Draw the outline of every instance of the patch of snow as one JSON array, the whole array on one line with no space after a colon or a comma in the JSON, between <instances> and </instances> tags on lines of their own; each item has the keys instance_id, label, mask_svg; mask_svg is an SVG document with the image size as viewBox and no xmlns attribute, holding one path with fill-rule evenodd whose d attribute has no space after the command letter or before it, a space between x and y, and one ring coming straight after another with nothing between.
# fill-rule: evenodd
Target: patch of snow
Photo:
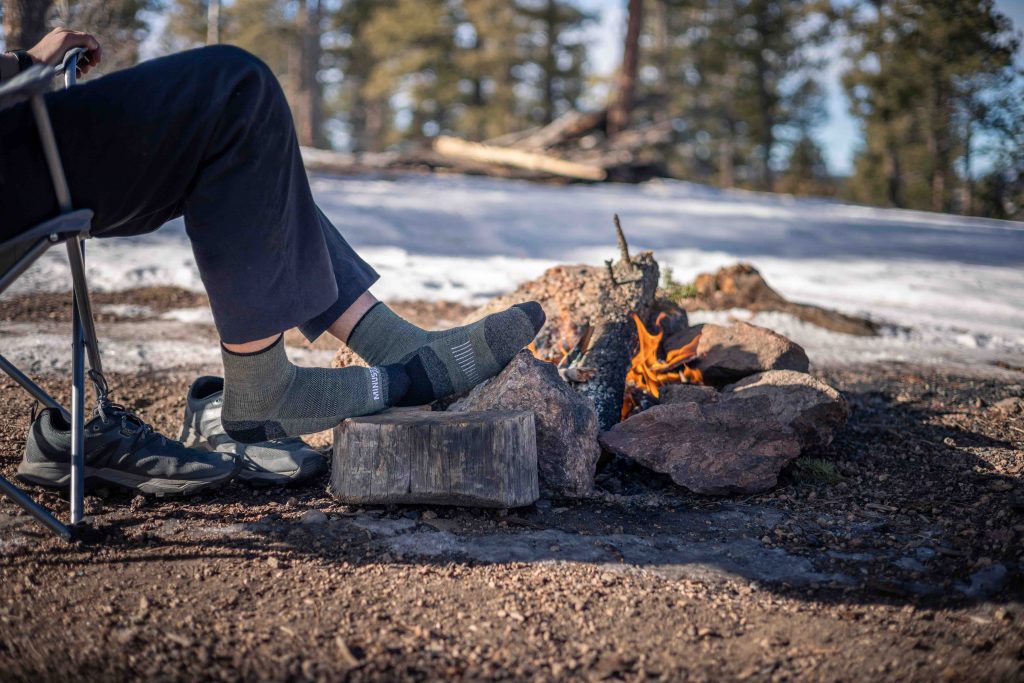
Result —
<instances>
[{"instance_id":1,"label":"patch of snow","mask_svg":"<svg viewBox=\"0 0 1024 683\"><path fill-rule=\"evenodd\" d=\"M192 324L206 324L213 325L214 321L211 309L207 307L193 307L189 308L180 308L168 310L159 317L164 320L170 320Z\"/></svg>"},{"instance_id":2,"label":"patch of snow","mask_svg":"<svg viewBox=\"0 0 1024 683\"><path fill-rule=\"evenodd\" d=\"M739 260L751 261L780 293L795 301L812 303L910 328L910 332L891 331L874 340L829 333L782 316L757 318L807 346L813 361L885 359L944 362L951 358L976 363L1024 358L1024 224L947 215L856 206L834 201L716 189L684 182L655 181L639 185L547 186L507 180L445 176L410 176L399 179L312 176L315 199L349 241L383 276L373 290L382 299L438 299L479 303L560 262L600 263L617 255L610 216L619 212L632 250L654 249L661 263L672 267L679 281ZM89 242L88 271L91 285L99 291L158 284L203 289L181 219L152 235ZM14 285L13 291L60 291L70 286L64 252L52 250ZM201 313L169 312L172 320L209 322Z\"/></svg>"},{"instance_id":3,"label":"patch of snow","mask_svg":"<svg viewBox=\"0 0 1024 683\"><path fill-rule=\"evenodd\" d=\"M99 312L105 313L127 318L136 318L149 317L153 315L153 311L151 307L143 305L131 304L105 304L98 307Z\"/></svg>"}]
</instances>

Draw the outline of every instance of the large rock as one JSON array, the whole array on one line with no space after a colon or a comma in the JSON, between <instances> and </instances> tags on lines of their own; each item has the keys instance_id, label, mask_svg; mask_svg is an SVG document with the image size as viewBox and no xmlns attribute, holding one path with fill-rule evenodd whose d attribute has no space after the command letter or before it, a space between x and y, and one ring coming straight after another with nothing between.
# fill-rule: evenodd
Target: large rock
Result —
<instances>
[{"instance_id":1,"label":"large rock","mask_svg":"<svg viewBox=\"0 0 1024 683\"><path fill-rule=\"evenodd\" d=\"M466 396L447 409L456 412L495 410L530 410L534 412L537 432L537 459L541 482L547 487L563 495L584 496L592 490L596 466L600 453L597 416L591 401L572 390L560 376L553 364L535 359L528 351L521 351L499 375L476 387Z\"/></svg>"},{"instance_id":2,"label":"large rock","mask_svg":"<svg viewBox=\"0 0 1024 683\"><path fill-rule=\"evenodd\" d=\"M762 396L753 396L746 400L734 400L664 404L652 407L629 418L601 435L600 442L608 451L627 457L655 471L667 474L678 484L700 494L758 493L773 487L782 468L800 454L800 441L790 428L778 422L772 413L770 400Z\"/></svg>"},{"instance_id":3,"label":"large rock","mask_svg":"<svg viewBox=\"0 0 1024 683\"><path fill-rule=\"evenodd\" d=\"M864 336L877 336L879 326L872 321L812 305L793 302L786 299L769 286L757 270L749 264L742 263L724 267L715 273L704 273L697 276L694 281L695 297L681 302L688 310L726 310L742 308L752 311L777 311L789 314L807 322L836 332Z\"/></svg>"},{"instance_id":4,"label":"large rock","mask_svg":"<svg viewBox=\"0 0 1024 683\"><path fill-rule=\"evenodd\" d=\"M743 322L739 322L728 326L708 324L703 325L697 351L697 361L692 365L703 373L705 383L720 386L734 382L751 375L769 370L790 370L807 373L809 366L809 361L804 349L787 338L768 329Z\"/></svg>"},{"instance_id":5,"label":"large rock","mask_svg":"<svg viewBox=\"0 0 1024 683\"><path fill-rule=\"evenodd\" d=\"M713 387L691 384L668 384L660 388L659 402L663 404L692 403L698 403L702 404L719 401L721 397L721 393Z\"/></svg>"},{"instance_id":6,"label":"large rock","mask_svg":"<svg viewBox=\"0 0 1024 683\"><path fill-rule=\"evenodd\" d=\"M808 374L786 370L773 370L748 377L737 383L727 386L723 391L723 398L729 401L746 400L761 396L768 400L771 414L781 423L790 427L798 437L803 448L826 446L831 442L836 432L844 426L849 415L848 403L837 390Z\"/></svg>"}]
</instances>

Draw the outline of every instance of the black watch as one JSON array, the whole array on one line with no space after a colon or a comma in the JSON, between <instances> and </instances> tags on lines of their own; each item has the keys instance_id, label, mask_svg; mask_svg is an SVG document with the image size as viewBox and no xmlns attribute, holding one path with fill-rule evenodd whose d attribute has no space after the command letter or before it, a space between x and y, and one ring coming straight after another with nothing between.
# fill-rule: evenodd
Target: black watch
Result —
<instances>
[{"instance_id":1,"label":"black watch","mask_svg":"<svg viewBox=\"0 0 1024 683\"><path fill-rule=\"evenodd\" d=\"M20 49L11 51L17 58L19 73L23 72L31 67L34 62L32 58L26 50Z\"/></svg>"}]
</instances>

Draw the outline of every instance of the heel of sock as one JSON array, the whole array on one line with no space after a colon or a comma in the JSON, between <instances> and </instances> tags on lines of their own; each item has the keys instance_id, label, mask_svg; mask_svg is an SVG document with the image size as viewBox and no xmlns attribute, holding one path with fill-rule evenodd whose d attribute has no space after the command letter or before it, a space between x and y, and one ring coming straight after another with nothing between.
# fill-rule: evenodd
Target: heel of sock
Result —
<instances>
[{"instance_id":1,"label":"heel of sock","mask_svg":"<svg viewBox=\"0 0 1024 683\"><path fill-rule=\"evenodd\" d=\"M289 436L280 424L274 421L237 421L222 419L222 423L226 433L234 440L246 444L252 444L285 438Z\"/></svg>"}]
</instances>

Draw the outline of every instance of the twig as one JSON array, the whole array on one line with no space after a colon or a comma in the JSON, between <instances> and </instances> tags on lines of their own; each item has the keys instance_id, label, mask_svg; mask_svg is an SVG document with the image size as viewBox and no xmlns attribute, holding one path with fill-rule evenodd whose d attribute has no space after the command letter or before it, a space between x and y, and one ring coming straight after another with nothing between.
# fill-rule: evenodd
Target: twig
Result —
<instances>
[{"instance_id":1,"label":"twig","mask_svg":"<svg viewBox=\"0 0 1024 683\"><path fill-rule=\"evenodd\" d=\"M616 212L613 216L617 240L620 252L621 260L628 265L632 263L627 244L618 214Z\"/></svg>"}]
</instances>

